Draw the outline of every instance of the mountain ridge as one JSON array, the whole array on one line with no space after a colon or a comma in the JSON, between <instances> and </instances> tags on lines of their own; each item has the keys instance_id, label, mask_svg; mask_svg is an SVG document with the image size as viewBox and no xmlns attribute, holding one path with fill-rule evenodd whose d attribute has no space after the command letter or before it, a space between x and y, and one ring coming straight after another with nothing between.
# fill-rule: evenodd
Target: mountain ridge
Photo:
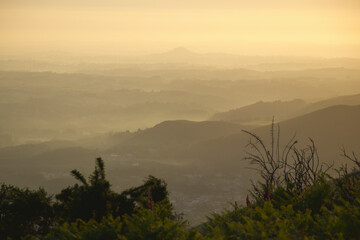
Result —
<instances>
[{"instance_id":1,"label":"mountain ridge","mask_svg":"<svg viewBox=\"0 0 360 240\"><path fill-rule=\"evenodd\" d=\"M296 99L289 101L280 101L266 102L260 101L253 104L242 107L229 110L230 111L216 113L209 119L212 120L234 122L240 123L247 122L256 121L270 122L274 116L276 121L282 121L306 114L325 108L336 105L360 105L360 94L352 94L354 95L349 95L334 97L319 101L315 102L309 103L301 99Z\"/></svg>"},{"instance_id":2,"label":"mountain ridge","mask_svg":"<svg viewBox=\"0 0 360 240\"><path fill-rule=\"evenodd\" d=\"M354 106L336 105L287 120L278 123L280 127L280 135L283 146L294 136L299 140L299 146L306 147L310 138L313 139L319 150L321 160L330 164L334 161L336 164L340 164L339 158L334 158L334 156L339 156L341 147L343 146L356 152L360 152L360 127L358 123L360 122L360 105ZM213 162L214 164L221 159L221 161L230 164L238 163L244 157L244 148L248 144L249 136L243 132L218 139L204 142L192 147L188 152L187 156L196 155L199 160L204 161ZM271 125L258 128L251 130L268 144L270 141L270 133Z\"/></svg>"}]
</instances>

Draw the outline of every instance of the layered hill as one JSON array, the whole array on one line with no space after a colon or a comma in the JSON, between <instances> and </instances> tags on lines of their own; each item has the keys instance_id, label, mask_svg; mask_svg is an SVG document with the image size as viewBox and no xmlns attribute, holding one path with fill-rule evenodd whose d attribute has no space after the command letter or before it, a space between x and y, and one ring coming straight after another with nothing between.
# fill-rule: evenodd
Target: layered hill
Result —
<instances>
[{"instance_id":1,"label":"layered hill","mask_svg":"<svg viewBox=\"0 0 360 240\"><path fill-rule=\"evenodd\" d=\"M354 94L356 95L351 95L335 97L312 103L308 103L305 101L300 99L296 99L291 101L283 101L265 102L261 101L254 104L231 110L214 114L210 119L212 120L221 121L233 122L243 124L264 124L269 123L274 116L276 121L282 121L299 116L319 110L328 107L338 105L350 105L348 106L360 105L360 94Z\"/></svg>"},{"instance_id":2,"label":"layered hill","mask_svg":"<svg viewBox=\"0 0 360 240\"><path fill-rule=\"evenodd\" d=\"M316 102L310 104L296 113L297 115L298 116L315 111L328 107L338 105L344 105L353 106L360 105L360 94L356 94L354 95L350 95L342 96L331 98Z\"/></svg>"},{"instance_id":3,"label":"layered hill","mask_svg":"<svg viewBox=\"0 0 360 240\"><path fill-rule=\"evenodd\" d=\"M304 108L308 104L303 100L297 99L292 101L284 101L266 102L260 101L254 104L243 107L225 112L217 113L211 117L211 120L224 121L234 122L249 123L255 123L253 122L262 123L266 123L272 120L273 115L278 119L283 119L288 117L288 116L297 112Z\"/></svg>"},{"instance_id":4,"label":"layered hill","mask_svg":"<svg viewBox=\"0 0 360 240\"><path fill-rule=\"evenodd\" d=\"M127 144L137 145L140 144L150 145L165 144L179 144L184 143L191 144L197 142L229 135L233 133L240 132L243 127L237 124L228 123L222 122L210 121L200 122L196 122L184 120L177 120L173 121L166 121L159 124L151 128L145 130L134 136L134 137L127 141Z\"/></svg>"},{"instance_id":5,"label":"layered hill","mask_svg":"<svg viewBox=\"0 0 360 240\"><path fill-rule=\"evenodd\" d=\"M211 121L207 122L173 121L166 121L146 130L130 133L120 133L98 138L105 145L109 144L110 148L94 144L97 139L92 139L81 143L55 142L27 145L0 149L0 181L23 186L35 187L43 186L53 192L65 187L73 181L69 174L72 169L77 168L87 172L93 163L95 157L102 156L107 163L109 177L112 181L116 189L120 190L135 183L141 183L142 179L150 174L165 178L169 184L172 200L176 201L179 211L184 212L191 219L196 219L215 209L221 210L229 200L244 199L250 186L250 179L256 180L256 174L249 168L249 163L243 160L244 154L250 136L242 131L243 127L232 123ZM345 146L349 151L360 152L360 106L350 106L338 105L316 111L284 121L280 122L280 134L282 147L297 132L296 138L299 142L299 147L306 146L309 142L308 137L313 139L318 149L320 160L327 163L335 162L337 166L345 161L340 155L340 147ZM270 147L270 125L250 130L260 136Z\"/></svg>"},{"instance_id":6,"label":"layered hill","mask_svg":"<svg viewBox=\"0 0 360 240\"><path fill-rule=\"evenodd\" d=\"M105 145L111 141L118 142L109 145L110 147L97 148L94 144L95 138L81 144L68 142L53 142L18 146L0 149L0 161L13 165L32 159L47 159L51 163L55 158L60 161L61 156L78 161L65 153L69 152L79 159L84 159L80 156L88 156L92 153L103 155L117 154L134 160L141 159L170 161L183 162L188 162L211 165L227 165L223 163L238 163L243 156L244 149L250 137L241 130L250 129L234 123L214 121L196 122L181 120L176 121L165 121L151 128L133 133L121 133L101 138ZM351 150L360 151L360 106L352 106L339 105L333 106L280 122L280 136L284 145L295 134L301 145L305 146L308 142L307 138L313 138L324 160L330 162L338 159L328 159L327 156L338 156L340 147L344 146ZM265 140L269 142L270 124L251 130ZM54 157L57 153L60 157Z\"/></svg>"},{"instance_id":7,"label":"layered hill","mask_svg":"<svg viewBox=\"0 0 360 240\"><path fill-rule=\"evenodd\" d=\"M174 121L165 121L153 127L136 133L132 137L108 151L111 152L115 152L118 154L136 155L137 157L150 158L154 157L167 159L172 158L177 158L180 152L182 152L189 147L201 142L231 135L231 134L240 133L245 127L237 124L213 121L197 122L182 120L178 120Z\"/></svg>"},{"instance_id":8,"label":"layered hill","mask_svg":"<svg viewBox=\"0 0 360 240\"><path fill-rule=\"evenodd\" d=\"M281 142L283 146L296 134L296 137L299 141L299 145L304 147L309 144L308 137L314 140L319 152L321 161L329 163L333 162L337 164L341 164L340 149L343 146L356 152L360 152L360 106L351 106L339 105L330 107L298 117L284 121L279 122ZM225 162L229 164L239 163L244 155L244 149L249 139L249 135L245 133L240 133L210 141L204 142L193 147L188 156L193 156L202 161L215 164L221 162L222 166ZM252 130L265 141L270 144L270 125Z\"/></svg>"}]
</instances>

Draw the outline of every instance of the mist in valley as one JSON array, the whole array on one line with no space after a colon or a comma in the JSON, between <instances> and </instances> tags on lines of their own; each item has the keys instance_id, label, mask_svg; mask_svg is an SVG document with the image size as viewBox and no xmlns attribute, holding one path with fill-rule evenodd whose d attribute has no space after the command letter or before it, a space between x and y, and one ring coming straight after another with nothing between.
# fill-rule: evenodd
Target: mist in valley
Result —
<instances>
[{"instance_id":1,"label":"mist in valley","mask_svg":"<svg viewBox=\"0 0 360 240\"><path fill-rule=\"evenodd\" d=\"M354 1L348 1L339 7L337 1L331 1L321 20L315 17L322 5L308 3L298 6L300 13L290 16L296 6L276 2L272 7L263 1L263 9L248 3L245 7L250 13L240 16L245 10L235 3L236 11L229 10L229 5L210 0L205 9L187 1L180 7L175 1L163 2L158 6L138 5L127 0L122 5L109 0L102 4L92 1L85 7L69 1L49 3L43 1L31 6L23 1L4 1L0 26L0 33L7 35L0 42L0 182L33 189L43 186L49 193L56 193L75 182L69 171L78 169L87 174L92 171L95 159L100 156L104 159L108 178L114 190L119 192L142 183L149 174L166 180L174 208L194 225L198 224L213 212L219 212L237 202L244 205L252 181L260 178L244 158L250 136L244 130L257 134L267 143L271 144L271 125L280 127L280 145L282 149L294 135L300 147L308 147L311 138L315 143L321 162L339 167L348 161L341 155L341 147L360 154L360 59L358 30L360 22L354 13L360 6ZM258 11L264 13L255 22L251 14ZM193 18L193 26L186 17L196 16L196 12L204 19ZM235 30L243 20L249 27ZM219 23L210 21L212 16L219 16ZM80 20L75 25L70 24L78 16ZM282 21L287 17L291 20L286 24ZM65 11L69 18L61 19ZM148 23L139 16L151 19ZM300 12L309 14L302 18ZM27 21L33 24L29 29ZM265 26L259 29L261 21ZM150 23L155 29L149 30Z\"/></svg>"}]
</instances>

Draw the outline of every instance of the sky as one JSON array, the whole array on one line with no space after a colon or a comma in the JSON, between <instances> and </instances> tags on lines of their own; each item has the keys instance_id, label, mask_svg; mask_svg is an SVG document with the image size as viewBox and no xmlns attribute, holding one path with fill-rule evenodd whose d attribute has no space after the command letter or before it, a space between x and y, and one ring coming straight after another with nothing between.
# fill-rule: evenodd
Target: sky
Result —
<instances>
[{"instance_id":1,"label":"sky","mask_svg":"<svg viewBox=\"0 0 360 240\"><path fill-rule=\"evenodd\" d=\"M71 54L101 55L142 54L166 51L181 46L200 53L213 52L220 52L244 55L285 55L335 57L360 57L360 0L304 0L300 1L286 0L255 0L251 1L235 0L156 0L9 0L0 0L0 54L11 54L24 55L34 53L56 53L63 52Z\"/></svg>"}]
</instances>

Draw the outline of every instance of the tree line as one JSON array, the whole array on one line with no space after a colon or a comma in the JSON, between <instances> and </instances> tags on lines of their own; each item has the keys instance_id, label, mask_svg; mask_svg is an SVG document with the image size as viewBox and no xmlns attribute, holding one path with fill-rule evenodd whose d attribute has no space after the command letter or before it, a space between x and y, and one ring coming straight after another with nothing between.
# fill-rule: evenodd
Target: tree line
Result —
<instances>
[{"instance_id":1,"label":"tree line","mask_svg":"<svg viewBox=\"0 0 360 240\"><path fill-rule=\"evenodd\" d=\"M60 224L67 222L73 222L79 219L86 221L93 220L100 221L105 217L111 216L115 218L119 217L122 218L126 215L131 215L141 208L152 209L154 204L160 203L167 208L168 217L171 217L171 211L172 207L169 201L168 194L167 185L164 180L159 179L153 176L149 176L141 186L128 189L120 193L116 193L111 189L111 185L106 178L104 162L101 158L97 158L94 170L87 180L77 169L70 172L79 181L75 185L67 187L53 197L48 194L45 190L41 188L37 190L21 189L18 187L5 184L2 184L0 188L0 239L5 239L8 237L15 239L19 239L27 235L40 236L44 236L49 233L51 229Z\"/></svg>"},{"instance_id":2,"label":"tree line","mask_svg":"<svg viewBox=\"0 0 360 240\"><path fill-rule=\"evenodd\" d=\"M305 148L297 148L297 140L291 139L280 152L280 129L276 134L274 123L271 128L271 141L268 145L258 136L247 131L250 137L245 158L261 176L261 181L254 183L249 195L243 205L234 204L231 208L220 213L210 215L207 221L197 226L189 227L186 221L175 214L169 200L169 195L165 181L152 176L147 177L142 185L128 189L120 193L115 193L106 177L104 161L97 157L94 171L87 179L76 169L70 173L78 180L77 184L67 187L53 198L43 189L33 190L2 184L0 191L0 239L47 240L98 240L102 239L113 240L211 240L266 239L360 239L360 161L354 153L350 154L342 148L342 155L354 164L351 169L344 165L338 169L320 162L314 142L310 138L310 144ZM329 175L328 170L336 170L337 176Z\"/></svg>"}]
</instances>

